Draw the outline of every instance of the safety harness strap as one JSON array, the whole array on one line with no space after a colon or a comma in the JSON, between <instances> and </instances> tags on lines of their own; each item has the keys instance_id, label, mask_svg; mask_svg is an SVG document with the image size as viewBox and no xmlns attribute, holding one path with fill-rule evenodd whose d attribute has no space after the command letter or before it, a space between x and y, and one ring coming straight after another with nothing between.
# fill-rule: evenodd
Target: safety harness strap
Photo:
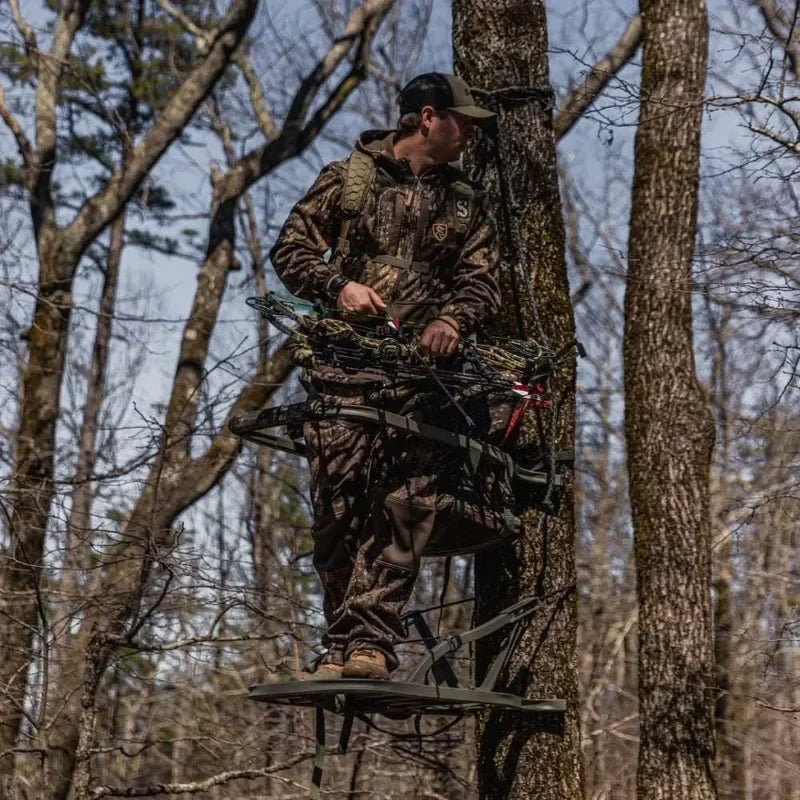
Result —
<instances>
[{"instance_id":1,"label":"safety harness strap","mask_svg":"<svg viewBox=\"0 0 800 800\"><path fill-rule=\"evenodd\" d=\"M381 255L363 255L363 259L392 266L397 268L411 270L423 274L431 274L435 272L434 266L429 262L412 261L412 260L394 256L379 254Z\"/></svg>"}]
</instances>

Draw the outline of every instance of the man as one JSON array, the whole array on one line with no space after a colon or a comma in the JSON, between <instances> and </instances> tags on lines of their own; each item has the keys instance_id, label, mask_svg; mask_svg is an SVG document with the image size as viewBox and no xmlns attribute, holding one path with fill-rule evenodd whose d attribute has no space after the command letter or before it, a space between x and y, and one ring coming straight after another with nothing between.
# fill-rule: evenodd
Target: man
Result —
<instances>
[{"instance_id":1,"label":"man","mask_svg":"<svg viewBox=\"0 0 800 800\"><path fill-rule=\"evenodd\" d=\"M400 120L396 132L369 131L360 136L353 157L325 167L304 198L292 210L270 255L278 276L294 295L336 306L345 319L376 325L389 320L419 327L419 350L431 359L452 356L461 340L492 317L499 309L495 231L487 213L485 193L449 163L458 160L476 125L488 122L495 115L477 106L466 84L457 76L429 73L414 78L400 93ZM373 427L333 419L304 425L314 511L314 562L324 588L324 611L328 628L322 642L329 649L314 677L387 678L398 663L392 645L403 636L400 612L412 593L422 551L439 532L441 513L439 477L446 468L440 449ZM410 413L420 396L414 386L386 375L351 373L333 367L315 369L310 376L314 386L327 400L374 405L399 413ZM345 202L355 191L363 196L355 213Z\"/></svg>"}]
</instances>

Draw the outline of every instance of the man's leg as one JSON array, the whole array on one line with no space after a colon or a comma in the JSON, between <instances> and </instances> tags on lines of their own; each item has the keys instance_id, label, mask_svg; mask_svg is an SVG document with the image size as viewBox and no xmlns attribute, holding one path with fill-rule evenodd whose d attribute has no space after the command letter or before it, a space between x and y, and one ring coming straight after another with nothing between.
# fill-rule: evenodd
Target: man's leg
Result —
<instances>
[{"instance_id":1,"label":"man's leg","mask_svg":"<svg viewBox=\"0 0 800 800\"><path fill-rule=\"evenodd\" d=\"M346 594L328 630L330 639L345 646L348 659L344 674L348 677L386 677L398 664L393 645L405 637L400 614L411 596L419 569L421 556L433 532L436 515L436 472L431 473L433 451L429 452L427 444L398 435L384 437L382 449L374 448L373 455L382 460L382 464L371 463L371 469L384 486L382 490L375 486L370 493L370 509ZM377 651L381 656L376 659L368 654L361 658L362 651ZM384 487L387 483L396 487L391 492Z\"/></svg>"},{"instance_id":2,"label":"man's leg","mask_svg":"<svg viewBox=\"0 0 800 800\"><path fill-rule=\"evenodd\" d=\"M323 611L328 626L334 620L342 603L350 580L362 534L367 508L365 501L366 491L365 482L366 466L372 435L363 426L329 420L304 424L314 519L312 534L314 546L314 565L319 575L323 590ZM336 664L343 664L346 644L332 640L326 631L321 643L330 650L326 662Z\"/></svg>"}]
</instances>

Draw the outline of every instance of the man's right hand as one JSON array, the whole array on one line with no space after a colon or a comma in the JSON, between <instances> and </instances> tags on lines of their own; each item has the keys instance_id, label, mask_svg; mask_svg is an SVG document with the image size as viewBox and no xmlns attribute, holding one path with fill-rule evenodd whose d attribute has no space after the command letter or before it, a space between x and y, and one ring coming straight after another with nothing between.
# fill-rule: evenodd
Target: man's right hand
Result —
<instances>
[{"instance_id":1,"label":"man's right hand","mask_svg":"<svg viewBox=\"0 0 800 800\"><path fill-rule=\"evenodd\" d=\"M337 307L347 315L376 315L386 310L387 306L381 298L374 290L367 286L350 280L343 288L337 298Z\"/></svg>"}]
</instances>

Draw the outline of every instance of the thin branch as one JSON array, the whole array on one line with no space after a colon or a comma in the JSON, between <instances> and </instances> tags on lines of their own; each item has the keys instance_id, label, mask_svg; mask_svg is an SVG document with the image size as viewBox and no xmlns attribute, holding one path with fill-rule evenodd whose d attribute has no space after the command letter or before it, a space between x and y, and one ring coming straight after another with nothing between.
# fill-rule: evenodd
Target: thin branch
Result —
<instances>
[{"instance_id":1,"label":"thin branch","mask_svg":"<svg viewBox=\"0 0 800 800\"><path fill-rule=\"evenodd\" d=\"M293 781L279 778L275 773L287 769L311 758L311 753L303 753L282 763L259 769L250 769L232 770L215 775L205 780L187 783L165 783L140 787L113 787L105 786L95 787L91 793L91 798L112 797L122 797L126 798L141 797L150 797L166 794L194 794L206 791L216 786L222 785L234 780L253 780L267 776L272 776L289 784L299 786Z\"/></svg>"},{"instance_id":2,"label":"thin branch","mask_svg":"<svg viewBox=\"0 0 800 800\"><path fill-rule=\"evenodd\" d=\"M350 15L344 34L334 42L329 50L303 81L294 98L280 134L276 139L247 153L228 172L219 184L219 202L238 196L257 180L288 159L302 152L310 139L342 104L365 76L366 68L365 54L377 27L393 5L393 0L367 0ZM356 39L359 39L358 52L350 72L336 88L303 128L303 121L319 90L349 53Z\"/></svg>"},{"instance_id":3,"label":"thin branch","mask_svg":"<svg viewBox=\"0 0 800 800\"><path fill-rule=\"evenodd\" d=\"M26 54L30 55L38 50L37 38L33 27L23 18L19 8L18 0L9 0L9 4L13 20L25 43L26 50Z\"/></svg>"},{"instance_id":4,"label":"thin branch","mask_svg":"<svg viewBox=\"0 0 800 800\"><path fill-rule=\"evenodd\" d=\"M267 108L262 85L248 56L241 51L237 51L233 59L234 63L239 67L248 85L252 106L255 113L258 126L268 141L278 138L279 130Z\"/></svg>"},{"instance_id":5,"label":"thin branch","mask_svg":"<svg viewBox=\"0 0 800 800\"><path fill-rule=\"evenodd\" d=\"M630 61L640 45L642 36L642 22L640 14L631 19L619 40L603 59L594 66L580 86L567 98L559 112L554 117L553 123L556 139L560 139L567 134L585 111L595 100L610 81L622 67Z\"/></svg>"},{"instance_id":6,"label":"thin branch","mask_svg":"<svg viewBox=\"0 0 800 800\"><path fill-rule=\"evenodd\" d=\"M135 648L138 652L155 653L161 653L179 650L200 645L207 645L216 647L222 644L230 644L246 642L261 642L270 641L285 636L284 632L279 633L254 635L244 634L237 636L203 636L189 637L184 639L163 644L148 644L130 640L126 638L108 639L109 644L127 648Z\"/></svg>"},{"instance_id":7,"label":"thin branch","mask_svg":"<svg viewBox=\"0 0 800 800\"><path fill-rule=\"evenodd\" d=\"M290 107L283 130L294 130L301 125L318 91L350 51L354 42L362 37L368 31L373 30L392 5L391 0L367 0L353 11L342 35L335 40L329 50L303 82Z\"/></svg>"},{"instance_id":8,"label":"thin branch","mask_svg":"<svg viewBox=\"0 0 800 800\"><path fill-rule=\"evenodd\" d=\"M30 143L16 118L6 104L4 88L0 85L0 115L14 136L24 164L26 168L30 165L32 154L32 149Z\"/></svg>"},{"instance_id":9,"label":"thin branch","mask_svg":"<svg viewBox=\"0 0 800 800\"><path fill-rule=\"evenodd\" d=\"M748 126L751 131L764 136L770 139L787 150L794 155L800 155L800 141L792 141L786 138L781 134L773 129L768 127L753 123Z\"/></svg>"},{"instance_id":10,"label":"thin branch","mask_svg":"<svg viewBox=\"0 0 800 800\"><path fill-rule=\"evenodd\" d=\"M246 33L257 7L257 0L235 0L230 6L226 15L209 35L212 39L208 52L202 62L195 67L172 96L167 105L134 149L128 162L120 167L103 190L86 201L80 211L65 230L65 235L75 251L80 252L117 213L168 147L181 132L222 74L236 48Z\"/></svg>"},{"instance_id":11,"label":"thin branch","mask_svg":"<svg viewBox=\"0 0 800 800\"><path fill-rule=\"evenodd\" d=\"M775 39L783 46L786 58L791 64L792 71L796 77L800 77L800 47L795 40L797 6L792 24L786 19L783 10L779 8L773 0L753 0L761 12L767 27ZM789 33L781 29L781 24L789 29Z\"/></svg>"},{"instance_id":12,"label":"thin branch","mask_svg":"<svg viewBox=\"0 0 800 800\"><path fill-rule=\"evenodd\" d=\"M202 28L192 20L183 12L167 0L157 0L159 7L166 13L178 22L191 34L195 37L195 45L199 53L203 54L207 53L215 37L215 32L210 32Z\"/></svg>"}]
</instances>

